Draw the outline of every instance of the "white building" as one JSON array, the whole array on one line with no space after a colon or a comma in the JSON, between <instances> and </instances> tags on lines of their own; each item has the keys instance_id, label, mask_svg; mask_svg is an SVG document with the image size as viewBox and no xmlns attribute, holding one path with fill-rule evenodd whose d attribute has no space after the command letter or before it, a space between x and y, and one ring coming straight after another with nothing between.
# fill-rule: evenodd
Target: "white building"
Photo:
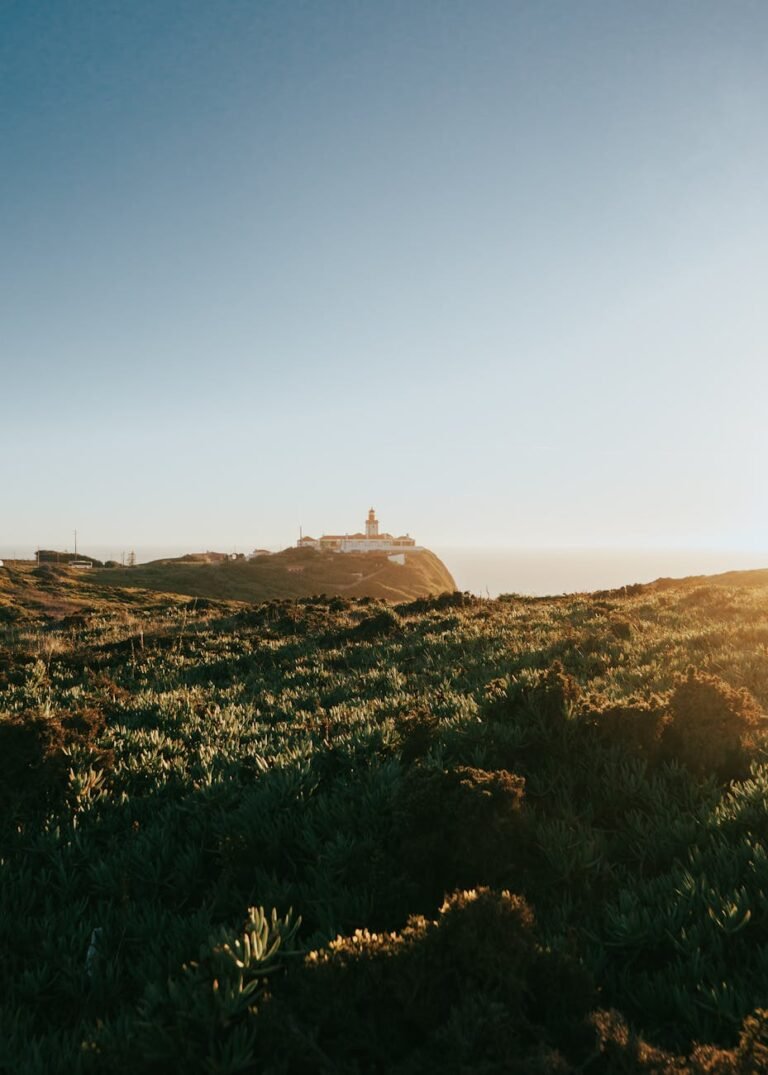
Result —
<instances>
[{"instance_id":1,"label":"white building","mask_svg":"<svg viewBox=\"0 0 768 1075\"><path fill-rule=\"evenodd\" d=\"M374 509L370 508L365 525L365 533L357 533L340 535L326 534L317 539L308 536L299 538L297 545L303 548L313 548L323 551L348 552L396 552L415 551L417 547L414 539L408 535L394 536L388 533L381 533Z\"/></svg>"}]
</instances>

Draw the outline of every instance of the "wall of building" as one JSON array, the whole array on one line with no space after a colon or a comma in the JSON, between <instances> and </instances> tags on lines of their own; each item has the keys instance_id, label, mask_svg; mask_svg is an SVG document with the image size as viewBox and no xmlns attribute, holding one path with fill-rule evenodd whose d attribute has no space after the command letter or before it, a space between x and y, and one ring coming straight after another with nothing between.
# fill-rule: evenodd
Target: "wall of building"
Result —
<instances>
[{"instance_id":1,"label":"wall of building","mask_svg":"<svg viewBox=\"0 0 768 1075\"><path fill-rule=\"evenodd\" d=\"M351 535L322 535L318 540L309 536L301 537L297 543L298 547L340 552L383 552L416 551L422 547L417 546L414 539L408 536L395 537L387 533L379 533L379 523L372 508L366 521L365 534L358 532Z\"/></svg>"},{"instance_id":2,"label":"wall of building","mask_svg":"<svg viewBox=\"0 0 768 1075\"><path fill-rule=\"evenodd\" d=\"M399 550L416 551L415 540L413 543L395 540L387 540L382 538L366 539L357 539L351 538L342 540L339 552L366 552Z\"/></svg>"}]
</instances>

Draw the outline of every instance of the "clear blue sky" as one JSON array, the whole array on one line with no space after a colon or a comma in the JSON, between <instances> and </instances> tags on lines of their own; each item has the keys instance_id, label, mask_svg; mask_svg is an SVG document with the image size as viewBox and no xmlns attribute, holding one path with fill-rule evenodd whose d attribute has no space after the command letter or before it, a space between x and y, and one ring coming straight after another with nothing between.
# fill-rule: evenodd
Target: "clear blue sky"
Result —
<instances>
[{"instance_id":1,"label":"clear blue sky","mask_svg":"<svg viewBox=\"0 0 768 1075\"><path fill-rule=\"evenodd\" d=\"M63 545L77 526L85 542L223 547L289 543L302 522L306 532L352 529L372 502L386 528L409 531L428 544L768 546L768 433L768 5L762 2L558 2L129 0L0 0L0 544Z\"/></svg>"}]
</instances>

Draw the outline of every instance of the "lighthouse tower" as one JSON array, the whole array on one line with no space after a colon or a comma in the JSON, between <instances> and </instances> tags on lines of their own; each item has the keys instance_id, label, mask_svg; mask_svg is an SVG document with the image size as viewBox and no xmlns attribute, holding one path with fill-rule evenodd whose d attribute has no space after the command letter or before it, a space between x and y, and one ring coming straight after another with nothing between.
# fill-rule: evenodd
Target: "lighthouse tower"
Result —
<instances>
[{"instance_id":1,"label":"lighthouse tower","mask_svg":"<svg viewBox=\"0 0 768 1075\"><path fill-rule=\"evenodd\" d=\"M368 513L366 524L366 536L368 539L377 538L379 535L379 524L376 518L374 509L372 507Z\"/></svg>"}]
</instances>

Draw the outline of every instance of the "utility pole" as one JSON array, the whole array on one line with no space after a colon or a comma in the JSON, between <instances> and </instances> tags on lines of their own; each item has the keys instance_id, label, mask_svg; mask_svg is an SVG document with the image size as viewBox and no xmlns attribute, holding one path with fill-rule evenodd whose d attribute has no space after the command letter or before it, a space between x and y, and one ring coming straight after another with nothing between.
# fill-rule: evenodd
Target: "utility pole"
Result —
<instances>
[{"instance_id":1,"label":"utility pole","mask_svg":"<svg viewBox=\"0 0 768 1075\"><path fill-rule=\"evenodd\" d=\"M74 555L76 559L77 557L77 531L75 528L74 533Z\"/></svg>"}]
</instances>

